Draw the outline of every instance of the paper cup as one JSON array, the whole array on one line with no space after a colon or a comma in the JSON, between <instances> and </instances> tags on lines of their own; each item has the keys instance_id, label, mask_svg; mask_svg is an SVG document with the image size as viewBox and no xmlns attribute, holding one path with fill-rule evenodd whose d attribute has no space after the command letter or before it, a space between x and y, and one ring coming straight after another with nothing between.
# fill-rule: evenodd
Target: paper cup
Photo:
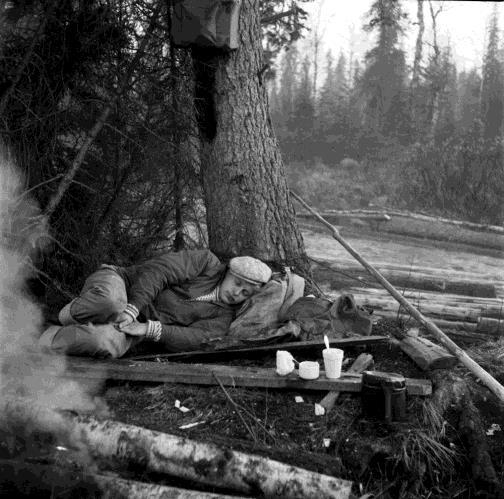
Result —
<instances>
[{"instance_id":1,"label":"paper cup","mask_svg":"<svg viewBox=\"0 0 504 499\"><path fill-rule=\"evenodd\" d=\"M344 351L340 349L335 348L323 349L323 358L324 362L325 374L326 378L331 379L339 378L341 374L341 369Z\"/></svg>"},{"instance_id":2,"label":"paper cup","mask_svg":"<svg viewBox=\"0 0 504 499\"><path fill-rule=\"evenodd\" d=\"M287 351L278 350L276 353L276 371L278 375L284 376L290 373L295 370L294 361L292 355Z\"/></svg>"},{"instance_id":3,"label":"paper cup","mask_svg":"<svg viewBox=\"0 0 504 499\"><path fill-rule=\"evenodd\" d=\"M308 380L318 379L320 370L319 363L315 361L304 361L299 364L299 369L298 373L300 378Z\"/></svg>"}]
</instances>

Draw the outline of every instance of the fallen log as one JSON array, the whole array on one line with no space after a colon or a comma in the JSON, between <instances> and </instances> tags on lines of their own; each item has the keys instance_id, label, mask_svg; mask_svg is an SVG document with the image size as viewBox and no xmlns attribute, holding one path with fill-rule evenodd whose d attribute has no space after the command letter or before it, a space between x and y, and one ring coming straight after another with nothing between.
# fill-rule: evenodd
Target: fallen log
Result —
<instances>
[{"instance_id":1,"label":"fallen log","mask_svg":"<svg viewBox=\"0 0 504 499\"><path fill-rule=\"evenodd\" d=\"M477 324L466 322L444 320L440 319L430 318L433 323L446 331L446 335L452 338L473 342L478 342L495 341L502 333L495 334L484 331L476 332ZM402 321L405 324L410 326L414 325L419 326L422 324L407 313L387 312L377 310L372 313L377 318L383 318ZM433 337L427 330L427 336Z\"/></svg>"},{"instance_id":2,"label":"fallen log","mask_svg":"<svg viewBox=\"0 0 504 499\"><path fill-rule=\"evenodd\" d=\"M479 312L480 316L497 318L504 317L503 301L499 299L472 297L458 295L409 290L403 290L402 295L407 299L413 300L421 306L434 308L436 306L439 308L445 307L449 309L467 309L471 315ZM348 291L361 299L375 300L379 303L381 300L385 303L394 302L390 296L383 289L377 288L369 288L351 287Z\"/></svg>"},{"instance_id":3,"label":"fallen log","mask_svg":"<svg viewBox=\"0 0 504 499\"><path fill-rule=\"evenodd\" d=\"M383 272L384 277L393 285L405 289L415 289L427 291L433 291L445 294L451 294L485 298L497 298L495 285L491 282L483 282L471 280L454 279L453 277L407 271L389 270ZM365 270L358 268L348 268L328 262L317 261L313 267L312 271L317 282L329 282L334 289L345 289L349 287L356 287L358 282L365 282L369 284L377 283ZM329 275L327 271L329 267L334 273Z\"/></svg>"},{"instance_id":4,"label":"fallen log","mask_svg":"<svg viewBox=\"0 0 504 499\"><path fill-rule=\"evenodd\" d=\"M461 363L484 383L497 397L502 402L504 402L504 387L491 375L472 359L432 322L423 315L407 300L371 265L348 243L341 237L337 229L326 221L299 197L291 191L291 194L322 223L331 230L333 238L337 240L357 261L362 264L403 307L443 345L458 358Z\"/></svg>"},{"instance_id":5,"label":"fallen log","mask_svg":"<svg viewBox=\"0 0 504 499\"><path fill-rule=\"evenodd\" d=\"M466 281L474 281L475 273L468 271L462 271L454 268L446 267L442 268L436 267L422 266L411 264L390 263L389 261L374 261L372 265L379 268L381 273L386 274L390 272L393 275L407 275L412 274L430 276L449 280ZM342 255L336 259L326 260L320 258L316 259L349 271L362 272L362 266L357 265L355 260ZM479 280L487 283L498 284L504 282L504 276L500 274L482 272L477 274Z\"/></svg>"},{"instance_id":6,"label":"fallen log","mask_svg":"<svg viewBox=\"0 0 504 499\"><path fill-rule=\"evenodd\" d=\"M403 211L394 209L376 210L356 209L354 210L327 210L325 213L330 216L354 216L358 214L364 215L375 216L383 215L407 218L415 220L419 220L431 223L436 222L455 226L481 232L487 232L504 235L504 227L495 225L474 223L474 222L456 220L406 211Z\"/></svg>"},{"instance_id":7,"label":"fallen log","mask_svg":"<svg viewBox=\"0 0 504 499\"><path fill-rule=\"evenodd\" d=\"M353 373L361 373L369 368L373 365L373 358L370 354L362 353L357 357L348 370L348 372ZM341 392L339 391L331 391L320 401L319 405L324 408L325 414L329 413L334 406Z\"/></svg>"},{"instance_id":8,"label":"fallen log","mask_svg":"<svg viewBox=\"0 0 504 499\"><path fill-rule=\"evenodd\" d=\"M128 358L132 360L138 360L161 359L171 361L186 360L212 362L211 361L260 356L271 353L275 353L279 349L287 349L291 352L304 352L319 351L325 347L323 340L309 340L307 341L285 342L258 346L224 349L209 351L205 350L185 352L142 355L138 355ZM382 343L388 341L388 337L376 335L372 336L341 338L330 338L331 347L342 349L355 346L365 346Z\"/></svg>"},{"instance_id":9,"label":"fallen log","mask_svg":"<svg viewBox=\"0 0 504 499\"><path fill-rule=\"evenodd\" d=\"M285 376L278 376L273 368L241 367L210 364L188 364L164 362L133 361L125 359L103 360L74 357L67 357L66 362L66 369L63 373L60 366L53 370L44 361L43 370L45 376L53 375L73 378L88 379L154 382L206 385L217 385L301 390L361 392L361 376L353 373L348 374L343 372L339 379L327 379L322 370L319 378L312 380L305 380L298 377L297 370ZM407 393L411 395L426 396L431 394L431 382L426 379L406 378ZM36 367L37 357L31 355L27 361L27 369L31 370ZM8 360L4 359L4 367ZM19 358L16 363L22 362Z\"/></svg>"},{"instance_id":10,"label":"fallen log","mask_svg":"<svg viewBox=\"0 0 504 499\"><path fill-rule=\"evenodd\" d=\"M466 303L463 299L454 301L451 297L443 298L436 295L430 296L418 293L403 293L404 298L414 301L423 314L433 319L437 319L449 321L477 323L480 317L485 317L497 319L503 319L503 311L501 303L479 303L471 302L470 297ZM371 308L377 312L390 312L397 313L400 306L397 301L379 292L375 292L370 289L359 289L348 289L360 305L364 305ZM327 293L334 298L339 295L335 293Z\"/></svg>"},{"instance_id":11,"label":"fallen log","mask_svg":"<svg viewBox=\"0 0 504 499\"><path fill-rule=\"evenodd\" d=\"M479 317L477 321L476 331L482 333L490 334L500 336L504 334L504 319L497 319L486 317Z\"/></svg>"},{"instance_id":12,"label":"fallen log","mask_svg":"<svg viewBox=\"0 0 504 499\"><path fill-rule=\"evenodd\" d=\"M97 474L65 467L60 464L46 465L29 462L10 460L0 460L0 484L2 495L8 493L10 497L34 497L38 496L57 497L100 497L100 499L238 499L244 499L244 496L237 496L225 495L197 490L191 490L122 478L116 475Z\"/></svg>"},{"instance_id":13,"label":"fallen log","mask_svg":"<svg viewBox=\"0 0 504 499\"><path fill-rule=\"evenodd\" d=\"M398 339L399 348L411 358L422 370L426 371L436 369L449 369L457 364L457 358L443 347L432 342L429 339L418 336L418 328L407 330L403 338Z\"/></svg>"},{"instance_id":14,"label":"fallen log","mask_svg":"<svg viewBox=\"0 0 504 499\"><path fill-rule=\"evenodd\" d=\"M453 307L435 304L435 305L425 302L419 301L417 305L423 315L433 319L439 319L447 321L468 322L477 323L477 319L481 316L481 309L469 309L461 307ZM360 294L352 293L355 299L359 305L371 308L375 313L382 312L392 314L406 311L405 307L401 309L397 302L393 300L370 297Z\"/></svg>"},{"instance_id":15,"label":"fallen log","mask_svg":"<svg viewBox=\"0 0 504 499\"><path fill-rule=\"evenodd\" d=\"M325 213L330 216L338 218L358 218L369 219L379 221L390 221L390 216L386 213L382 211L370 210L361 210L357 209L355 210L327 210ZM300 213L296 215L303 218L312 218L309 214Z\"/></svg>"},{"instance_id":16,"label":"fallen log","mask_svg":"<svg viewBox=\"0 0 504 499\"><path fill-rule=\"evenodd\" d=\"M11 398L0 401L1 426L8 428L36 428L64 438L64 443L86 450L92 458L102 460L115 466L134 466L136 470L173 476L201 484L258 496L297 499L311 498L316 499L346 499L350 497L352 482L309 471L255 455L250 455L208 443L204 443L177 436L150 430L109 420L104 421L78 416L62 415L51 409L29 401Z\"/></svg>"},{"instance_id":17,"label":"fallen log","mask_svg":"<svg viewBox=\"0 0 504 499\"><path fill-rule=\"evenodd\" d=\"M486 314L503 314L503 303L501 299L497 299L465 296L430 292L417 290L403 290L402 295L407 299L414 300L421 305L431 305L436 304L440 306L458 308L466 308L470 310L481 311ZM354 288L348 289L353 294L362 295L372 299L391 301L391 297L382 289L374 288Z\"/></svg>"}]
</instances>

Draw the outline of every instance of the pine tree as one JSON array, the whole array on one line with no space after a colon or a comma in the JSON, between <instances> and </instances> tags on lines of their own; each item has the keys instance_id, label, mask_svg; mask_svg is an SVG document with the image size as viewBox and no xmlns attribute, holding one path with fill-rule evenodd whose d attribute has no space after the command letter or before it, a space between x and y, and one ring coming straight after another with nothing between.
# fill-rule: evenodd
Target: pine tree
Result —
<instances>
[{"instance_id":1,"label":"pine tree","mask_svg":"<svg viewBox=\"0 0 504 499\"><path fill-rule=\"evenodd\" d=\"M481 77L476 69L474 68L467 72L463 72L459 75L458 84L458 104L456 113L457 119L457 127L460 132L464 132L470 129L475 119L479 116L481 92Z\"/></svg>"},{"instance_id":2,"label":"pine tree","mask_svg":"<svg viewBox=\"0 0 504 499\"><path fill-rule=\"evenodd\" d=\"M499 34L497 10L495 5L489 24L488 33L488 42L484 58L482 74L481 105L481 119L483 123L483 133L486 138L494 138L500 136L502 131L504 105L503 98L504 79L503 64L500 57L499 50Z\"/></svg>"},{"instance_id":3,"label":"pine tree","mask_svg":"<svg viewBox=\"0 0 504 499\"><path fill-rule=\"evenodd\" d=\"M315 115L315 106L313 96L313 82L310 71L311 63L307 55L302 62L299 80L294 96L293 103L293 108L288 123L288 127L289 133L293 140L291 142L291 150L297 159L310 159L313 155L313 142Z\"/></svg>"},{"instance_id":4,"label":"pine tree","mask_svg":"<svg viewBox=\"0 0 504 499\"><path fill-rule=\"evenodd\" d=\"M288 150L286 143L289 135L288 122L293 113L294 97L296 89L296 82L298 70L298 64L299 54L296 46L294 43L284 54L279 63L279 82L272 103L272 112L271 116L276 134L283 150Z\"/></svg>"},{"instance_id":5,"label":"pine tree","mask_svg":"<svg viewBox=\"0 0 504 499\"><path fill-rule=\"evenodd\" d=\"M350 137L348 108L349 102L349 89L347 79L346 57L341 52L336 67L333 66L332 54L329 52L327 56L326 77L317 102L317 121L315 129L315 134L319 141L318 153L323 158L333 162L341 160L345 155L349 155L348 148Z\"/></svg>"},{"instance_id":6,"label":"pine tree","mask_svg":"<svg viewBox=\"0 0 504 499\"><path fill-rule=\"evenodd\" d=\"M377 0L372 4L369 14L371 18L365 29L367 31L378 30L377 45L365 54L366 67L361 78L361 89L366 102L365 109L366 124L385 135L396 135L406 123L405 111L406 107L406 73L405 52L399 47L400 37L403 32L402 23L406 16L403 12L399 0Z\"/></svg>"},{"instance_id":7,"label":"pine tree","mask_svg":"<svg viewBox=\"0 0 504 499\"><path fill-rule=\"evenodd\" d=\"M439 113L435 130L436 140L442 141L450 137L454 134L456 126L457 87L457 72L450 47L446 47L442 52L441 56L440 69L441 85L442 89L440 93L439 104Z\"/></svg>"}]
</instances>

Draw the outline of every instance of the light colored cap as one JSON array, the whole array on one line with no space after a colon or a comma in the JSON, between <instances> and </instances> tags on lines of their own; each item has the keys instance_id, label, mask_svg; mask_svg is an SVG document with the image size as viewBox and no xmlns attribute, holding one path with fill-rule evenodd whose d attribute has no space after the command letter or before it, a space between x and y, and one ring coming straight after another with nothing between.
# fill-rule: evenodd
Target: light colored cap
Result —
<instances>
[{"instance_id":1,"label":"light colored cap","mask_svg":"<svg viewBox=\"0 0 504 499\"><path fill-rule=\"evenodd\" d=\"M241 256L232 258L229 263L229 269L230 273L252 284L261 285L269 281L271 277L272 272L268 265L257 259L249 256Z\"/></svg>"}]
</instances>

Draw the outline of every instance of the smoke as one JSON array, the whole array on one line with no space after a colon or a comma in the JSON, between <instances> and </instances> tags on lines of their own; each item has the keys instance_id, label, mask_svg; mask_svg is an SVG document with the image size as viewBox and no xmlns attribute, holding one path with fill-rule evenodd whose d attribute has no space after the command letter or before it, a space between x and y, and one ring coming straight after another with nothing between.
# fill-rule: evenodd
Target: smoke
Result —
<instances>
[{"instance_id":1,"label":"smoke","mask_svg":"<svg viewBox=\"0 0 504 499\"><path fill-rule=\"evenodd\" d=\"M38 346L38 339L44 327L43 315L40 308L28 291L27 280L34 275L35 266L32 260L37 253L44 250L43 241L47 241L47 224L37 205L24 188L22 177L7 154L0 151L0 397L13 394L29 398L50 409L68 409L77 411L94 412L98 410L102 413L106 410L103 401L95 396L100 387L98 383L84 385L64 377L66 365L65 357L42 352Z\"/></svg>"}]
</instances>

